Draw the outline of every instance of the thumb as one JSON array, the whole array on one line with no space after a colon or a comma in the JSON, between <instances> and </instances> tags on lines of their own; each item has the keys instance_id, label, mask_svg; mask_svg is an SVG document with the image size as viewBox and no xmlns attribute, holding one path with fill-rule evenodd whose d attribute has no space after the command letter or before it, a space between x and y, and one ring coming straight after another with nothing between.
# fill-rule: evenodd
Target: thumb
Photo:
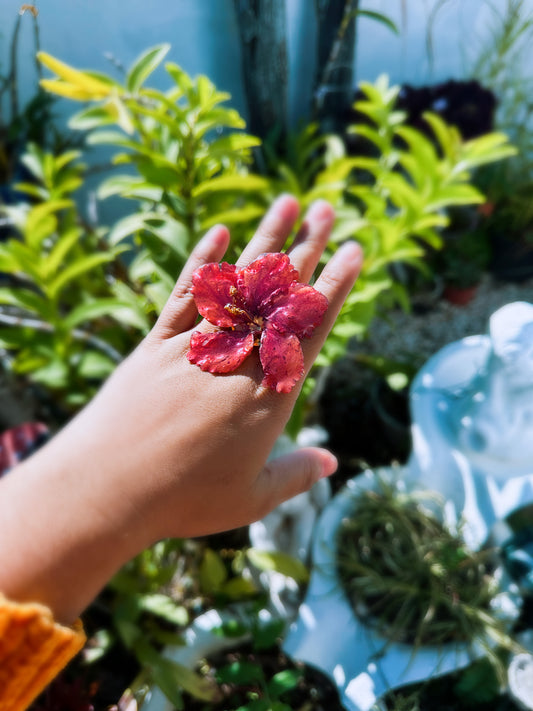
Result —
<instances>
[{"instance_id":1,"label":"thumb","mask_svg":"<svg viewBox=\"0 0 533 711\"><path fill-rule=\"evenodd\" d=\"M286 500L310 489L319 479L331 475L337 470L338 464L336 457L325 449L310 447L299 449L268 462L259 474L256 491L258 505L262 510L261 517Z\"/></svg>"}]
</instances>

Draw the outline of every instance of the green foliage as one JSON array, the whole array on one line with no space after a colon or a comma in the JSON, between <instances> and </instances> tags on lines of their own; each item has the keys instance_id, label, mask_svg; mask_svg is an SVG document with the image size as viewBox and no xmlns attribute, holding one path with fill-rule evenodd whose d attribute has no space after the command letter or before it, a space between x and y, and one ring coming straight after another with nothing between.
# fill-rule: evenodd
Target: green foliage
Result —
<instances>
[{"instance_id":1,"label":"green foliage","mask_svg":"<svg viewBox=\"0 0 533 711\"><path fill-rule=\"evenodd\" d=\"M498 103L495 114L495 124L497 129L506 133L518 150L512 160L490 166L482 171L476 180L496 209L487 221L486 230L521 238L523 230L531 230L533 219L531 207L531 196L533 188L533 138L531 118L533 110L533 78L529 71L529 55L533 34L533 16L524 0L507 0L501 3L487 3L490 12L486 38L481 44L475 42L469 49L470 60L469 73L494 93Z\"/></svg>"},{"instance_id":2,"label":"green foliage","mask_svg":"<svg viewBox=\"0 0 533 711\"><path fill-rule=\"evenodd\" d=\"M336 207L337 219L327 253L329 257L348 237L360 240L365 252L365 266L319 358L318 365L328 365L344 353L349 339L363 334L382 303L392 298L408 304L407 294L393 278L390 266L401 261L424 270L425 245L440 246L439 230L447 224L446 209L453 205L481 202L483 196L470 184L473 169L512 154L504 135L494 133L464 144L457 131L435 116L426 116L434 134L434 142L405 124L405 116L394 108L399 87L389 87L386 78L360 86L365 98L354 106L364 119L350 129L363 141L364 152L349 157L340 136L321 136L314 124L288 139L285 160L268 153L267 176L251 173L252 148L260 142L243 132L244 122L235 110L223 106L229 95L219 92L205 76L193 79L172 62L165 65L170 85L164 92L146 84L170 49L164 44L146 51L127 72L121 84L110 77L76 70L41 52L39 58L58 78L41 81L45 89L89 104L70 121L71 127L88 131L87 143L111 145L114 164L128 168L105 179L98 188L100 198L116 195L130 201L135 210L106 230L89 230L78 218L71 198L83 178L74 151L55 157L33 147L23 160L33 179L20 186L33 202L31 207L15 207L8 212L19 233L0 250L1 269L15 278L15 288L2 292L3 303L15 308L16 322L9 313L10 329L0 332L2 343L14 353L14 369L59 390L71 403L82 404L125 352L147 332L163 306L190 251L207 228L222 221L232 229L231 261L241 252L270 201L281 192L290 191L300 199L304 210L317 198L326 199ZM305 415L304 401L313 387L309 380L290 427L296 433ZM30 322L36 313L40 325Z\"/></svg>"},{"instance_id":3,"label":"green foliage","mask_svg":"<svg viewBox=\"0 0 533 711\"><path fill-rule=\"evenodd\" d=\"M500 681L495 673L494 667L487 658L482 658L475 662L462 672L457 682L454 687L455 694L466 704L470 704L474 706L477 704L494 702L500 693L501 687Z\"/></svg>"},{"instance_id":4,"label":"green foliage","mask_svg":"<svg viewBox=\"0 0 533 711\"><path fill-rule=\"evenodd\" d=\"M0 288L0 345L12 353L11 369L20 374L30 374L33 380L59 393L59 399L67 408L77 407L93 395L101 380L111 372L132 340L130 333L147 332L147 318L126 295L127 285L114 288L116 258L120 250L107 244L102 230L89 228L78 216L73 194L83 181L84 166L78 162L79 154L73 150L56 157L31 144L22 160L33 181L15 186L31 199L32 203L0 208L12 226L13 234L0 248L0 271L9 277L9 285Z\"/></svg>"},{"instance_id":5,"label":"green foliage","mask_svg":"<svg viewBox=\"0 0 533 711\"><path fill-rule=\"evenodd\" d=\"M234 650L231 662L220 662L207 660L206 667L215 677L218 683L226 688L223 707L229 711L233 709L237 711L254 711L265 710L290 711L292 707L288 704L291 692L298 687L303 678L303 672L291 666L272 673L265 670L262 655L266 653L266 658L270 660L269 668L276 660L280 667L286 666L286 662L278 647L285 627L284 620L274 619L262 622L252 608L249 615L242 618L236 629L222 629L220 633L230 637L246 637L249 641L243 648Z\"/></svg>"},{"instance_id":6,"label":"green foliage","mask_svg":"<svg viewBox=\"0 0 533 711\"><path fill-rule=\"evenodd\" d=\"M219 698L219 690L214 682L163 656L159 649L165 645L183 645L182 631L190 619L191 600L180 602L174 588L180 590L174 579L181 562L191 563L200 551L187 541L175 540L165 540L148 549L127 564L112 580L105 597L100 603L108 608L111 616L111 625L96 632L89 642L89 662L97 661L111 649L113 645L119 643L136 656L142 670L133 686L138 687L157 685L178 710L184 708L182 696L184 690L199 700L214 702Z\"/></svg>"},{"instance_id":7,"label":"green foliage","mask_svg":"<svg viewBox=\"0 0 533 711\"><path fill-rule=\"evenodd\" d=\"M309 572L305 565L298 559L280 551L267 551L254 548L250 548L245 552L249 560L257 569L265 571L274 571L290 577L299 583L307 583L309 578Z\"/></svg>"},{"instance_id":8,"label":"green foliage","mask_svg":"<svg viewBox=\"0 0 533 711\"><path fill-rule=\"evenodd\" d=\"M365 98L354 105L364 119L349 129L361 140L361 156L345 159L355 171L355 179L348 182L345 199L350 208L347 224L343 224L345 215L341 206L337 230L333 233L333 242L341 241L349 234L361 243L365 256L362 274L346 303L319 360L323 365L331 362L344 350L348 339L364 332L384 298L392 294L404 304L408 305L408 298L401 285L394 282L390 267L393 263L404 263L423 271L426 267L426 247L439 248L443 245L440 231L450 222L446 212L452 206L483 203L483 195L471 184L473 171L480 166L506 158L514 153L504 134L490 134L464 143L456 128L447 125L438 115L426 114L425 118L433 133L433 141L406 123L406 115L394 109L400 87L389 87L387 79L383 76L373 85L364 82L359 86Z\"/></svg>"},{"instance_id":9,"label":"green foliage","mask_svg":"<svg viewBox=\"0 0 533 711\"><path fill-rule=\"evenodd\" d=\"M101 99L98 93L90 105L70 120L71 128L89 130L89 145L105 144L112 147L114 164L129 169L124 173L113 174L99 186L98 195L103 199L115 194L136 202L136 212L115 224L109 236L111 244L123 243L127 238L133 238L134 243L131 273L146 286L146 291L159 310L170 292L175 279L192 248L207 229L216 223L224 223L232 229L232 259L237 256L250 232L265 209L268 184L262 177L250 174L251 149L260 144L259 140L243 132L244 122L236 111L223 105L230 95L218 91L205 75L192 79L179 67L171 62L164 65L171 87L163 91L146 86L146 81L163 60L169 49L167 44L146 51L128 71L123 86L102 75L98 78L113 86L113 93Z\"/></svg>"}]
</instances>

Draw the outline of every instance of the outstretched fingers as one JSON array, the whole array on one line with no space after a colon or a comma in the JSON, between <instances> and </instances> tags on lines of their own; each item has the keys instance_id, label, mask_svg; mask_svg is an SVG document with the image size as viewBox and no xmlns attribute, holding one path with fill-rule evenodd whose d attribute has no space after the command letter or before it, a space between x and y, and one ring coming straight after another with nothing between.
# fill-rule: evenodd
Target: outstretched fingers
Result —
<instances>
[{"instance_id":1,"label":"outstretched fingers","mask_svg":"<svg viewBox=\"0 0 533 711\"><path fill-rule=\"evenodd\" d=\"M161 340L170 338L192 327L196 319L197 311L191 291L192 277L194 271L201 266L208 263L221 261L229 245L230 237L228 229L222 225L216 225L210 229L193 250L182 271L179 278L150 335Z\"/></svg>"}]
</instances>

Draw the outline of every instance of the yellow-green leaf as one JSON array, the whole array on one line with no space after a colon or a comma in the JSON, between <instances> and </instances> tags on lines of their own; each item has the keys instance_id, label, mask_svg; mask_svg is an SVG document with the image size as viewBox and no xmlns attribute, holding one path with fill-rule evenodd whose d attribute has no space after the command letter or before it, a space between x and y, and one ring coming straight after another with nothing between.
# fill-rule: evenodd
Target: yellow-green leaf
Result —
<instances>
[{"instance_id":1,"label":"yellow-green leaf","mask_svg":"<svg viewBox=\"0 0 533 711\"><path fill-rule=\"evenodd\" d=\"M40 62L54 73L67 84L75 88L81 92L85 92L92 100L99 100L106 97L111 93L112 89L110 85L92 77L86 73L77 70L63 62L44 52L39 52L37 56Z\"/></svg>"},{"instance_id":2,"label":"yellow-green leaf","mask_svg":"<svg viewBox=\"0 0 533 711\"><path fill-rule=\"evenodd\" d=\"M309 577L309 572L306 566L298 559L285 553L278 551L272 551L260 550L256 548L249 548L246 553L249 560L254 566L264 571L274 571L292 578L297 582L304 583L308 581Z\"/></svg>"}]
</instances>

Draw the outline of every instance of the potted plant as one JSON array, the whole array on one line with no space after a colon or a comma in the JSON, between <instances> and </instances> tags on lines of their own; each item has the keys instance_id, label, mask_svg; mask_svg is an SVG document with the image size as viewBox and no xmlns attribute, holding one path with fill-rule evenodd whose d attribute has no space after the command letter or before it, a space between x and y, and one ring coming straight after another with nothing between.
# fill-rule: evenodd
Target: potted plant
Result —
<instances>
[{"instance_id":1,"label":"potted plant","mask_svg":"<svg viewBox=\"0 0 533 711\"><path fill-rule=\"evenodd\" d=\"M505 671L494 649L514 647L502 609L512 600L501 575L498 560L490 551L469 551L458 531L452 529L444 520L445 509L434 493L410 487L403 468L368 472L353 479L325 510L316 533L311 583L298 620L286 638L284 649L294 658L313 664L330 675L338 685L342 702L349 711L368 711L391 690L405 685L423 682L468 666L480 658L488 658L502 680ZM517 607L512 603L508 607L510 617L516 617Z\"/></svg>"},{"instance_id":2,"label":"potted plant","mask_svg":"<svg viewBox=\"0 0 533 711\"><path fill-rule=\"evenodd\" d=\"M438 267L441 271L445 283L443 295L446 300L455 305L462 306L467 304L474 298L483 275L487 271L491 257L491 252L487 234L477 226L468 226L461 230L454 231L446 235L443 250L436 256Z\"/></svg>"}]
</instances>

